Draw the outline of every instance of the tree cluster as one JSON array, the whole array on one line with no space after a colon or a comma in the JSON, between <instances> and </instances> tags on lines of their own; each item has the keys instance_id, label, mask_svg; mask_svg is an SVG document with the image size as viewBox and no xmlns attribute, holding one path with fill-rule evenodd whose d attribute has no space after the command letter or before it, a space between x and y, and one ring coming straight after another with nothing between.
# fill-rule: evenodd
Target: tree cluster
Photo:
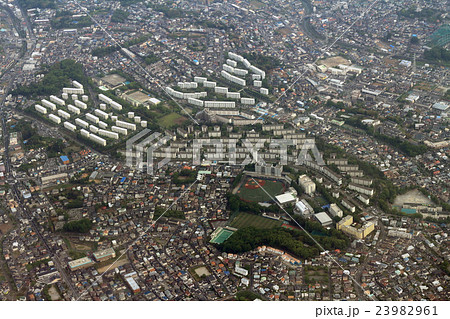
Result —
<instances>
[{"instance_id":1,"label":"tree cluster","mask_svg":"<svg viewBox=\"0 0 450 319\"><path fill-rule=\"evenodd\" d=\"M63 227L63 231L68 232L83 233L87 233L92 227L92 221L86 218L84 218L77 221L73 221L66 223Z\"/></svg>"},{"instance_id":2,"label":"tree cluster","mask_svg":"<svg viewBox=\"0 0 450 319\"><path fill-rule=\"evenodd\" d=\"M57 94L61 91L63 87L71 85L71 80L75 80L83 84L86 82L86 77L84 74L82 65L73 60L67 59L68 60L63 60L54 64L50 67L45 67L44 72L44 77L38 82L33 83L28 86L20 86L11 92L14 95L23 95L28 97L33 96L45 96Z\"/></svg>"}]
</instances>

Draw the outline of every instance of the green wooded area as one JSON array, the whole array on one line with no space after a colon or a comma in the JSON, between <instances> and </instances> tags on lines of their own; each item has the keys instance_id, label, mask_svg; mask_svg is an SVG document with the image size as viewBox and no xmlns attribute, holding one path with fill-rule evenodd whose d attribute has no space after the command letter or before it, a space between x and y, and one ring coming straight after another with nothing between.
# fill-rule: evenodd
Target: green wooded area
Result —
<instances>
[{"instance_id":1,"label":"green wooded area","mask_svg":"<svg viewBox=\"0 0 450 319\"><path fill-rule=\"evenodd\" d=\"M67 59L56 63L51 66L43 66L44 77L39 81L26 86L20 86L11 92L14 95L23 95L28 97L33 96L33 97L40 96L46 96L59 93L63 87L71 85L71 80L75 80L83 84L87 83L87 79L84 74L82 65L73 60Z\"/></svg>"},{"instance_id":2,"label":"green wooded area","mask_svg":"<svg viewBox=\"0 0 450 319\"><path fill-rule=\"evenodd\" d=\"M92 225L92 221L86 218L77 221L73 221L66 223L63 227L63 231L70 232L82 233L86 233L91 229Z\"/></svg>"}]
</instances>

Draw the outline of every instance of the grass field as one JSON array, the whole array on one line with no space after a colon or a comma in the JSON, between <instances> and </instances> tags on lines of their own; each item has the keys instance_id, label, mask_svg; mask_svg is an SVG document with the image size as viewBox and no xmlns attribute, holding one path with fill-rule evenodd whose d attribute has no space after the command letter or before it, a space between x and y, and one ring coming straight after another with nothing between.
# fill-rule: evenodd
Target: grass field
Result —
<instances>
[{"instance_id":1,"label":"grass field","mask_svg":"<svg viewBox=\"0 0 450 319\"><path fill-rule=\"evenodd\" d=\"M159 124L164 127L167 128L171 127L175 125L179 125L183 123L186 119L185 117L177 113L171 113L169 114L164 116L158 120Z\"/></svg>"},{"instance_id":2,"label":"grass field","mask_svg":"<svg viewBox=\"0 0 450 319\"><path fill-rule=\"evenodd\" d=\"M262 188L255 188L257 189L247 188L245 185L254 181L251 179L247 179L242 185L237 192L237 195L243 200L250 202L266 202L271 201L273 197L282 193L284 189L284 184L278 181L266 180L264 185L262 185Z\"/></svg>"},{"instance_id":3,"label":"grass field","mask_svg":"<svg viewBox=\"0 0 450 319\"><path fill-rule=\"evenodd\" d=\"M256 215L245 213L239 213L232 221L230 226L236 228L253 227L263 229L273 228L281 225L283 221L279 221L263 217Z\"/></svg>"}]
</instances>

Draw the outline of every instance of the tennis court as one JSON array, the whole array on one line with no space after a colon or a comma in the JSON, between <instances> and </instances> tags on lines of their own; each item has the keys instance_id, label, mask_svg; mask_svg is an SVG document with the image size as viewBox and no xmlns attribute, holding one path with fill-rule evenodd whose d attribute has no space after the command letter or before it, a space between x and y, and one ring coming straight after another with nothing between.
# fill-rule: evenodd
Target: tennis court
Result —
<instances>
[{"instance_id":1,"label":"tennis court","mask_svg":"<svg viewBox=\"0 0 450 319\"><path fill-rule=\"evenodd\" d=\"M214 235L210 241L210 243L220 244L222 243L230 237L233 233L234 232L226 229L220 228L212 234ZM217 231L217 235L216 233Z\"/></svg>"}]
</instances>

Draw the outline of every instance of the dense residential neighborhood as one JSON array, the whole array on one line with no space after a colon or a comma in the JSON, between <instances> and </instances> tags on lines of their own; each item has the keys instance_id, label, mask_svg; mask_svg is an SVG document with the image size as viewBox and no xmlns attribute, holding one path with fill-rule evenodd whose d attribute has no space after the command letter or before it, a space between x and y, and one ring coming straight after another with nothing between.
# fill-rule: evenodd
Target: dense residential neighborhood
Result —
<instances>
[{"instance_id":1,"label":"dense residential neighborhood","mask_svg":"<svg viewBox=\"0 0 450 319\"><path fill-rule=\"evenodd\" d=\"M1 114L0 181L0 300L165 301L222 301L229 300L302 301L374 300L383 301L447 301L450 297L450 223L449 32L448 4L435 0L401 1L231 0L156 1L0 0L0 109Z\"/></svg>"}]
</instances>

